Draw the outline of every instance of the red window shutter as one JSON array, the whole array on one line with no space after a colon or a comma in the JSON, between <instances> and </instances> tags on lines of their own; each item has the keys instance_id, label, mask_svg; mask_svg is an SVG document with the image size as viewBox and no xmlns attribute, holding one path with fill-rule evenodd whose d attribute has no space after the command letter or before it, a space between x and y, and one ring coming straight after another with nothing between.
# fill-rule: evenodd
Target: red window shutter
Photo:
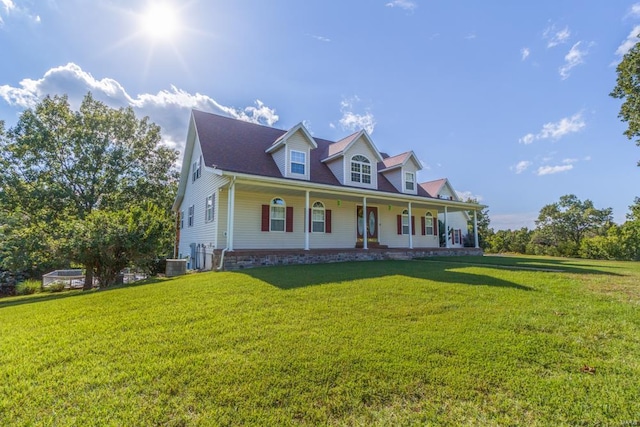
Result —
<instances>
[{"instance_id":1,"label":"red window shutter","mask_svg":"<svg viewBox=\"0 0 640 427\"><path fill-rule=\"evenodd\" d=\"M411 234L414 235L416 234L415 225L415 216L411 216Z\"/></svg>"},{"instance_id":2,"label":"red window shutter","mask_svg":"<svg viewBox=\"0 0 640 427\"><path fill-rule=\"evenodd\" d=\"M312 209L309 209L308 212L308 232L310 233L312 230Z\"/></svg>"},{"instance_id":3,"label":"red window shutter","mask_svg":"<svg viewBox=\"0 0 640 427\"><path fill-rule=\"evenodd\" d=\"M426 229L425 218L423 215L421 218L421 233L423 236L426 235Z\"/></svg>"},{"instance_id":4,"label":"red window shutter","mask_svg":"<svg viewBox=\"0 0 640 427\"><path fill-rule=\"evenodd\" d=\"M438 222L437 217L434 217L433 220L433 225L434 235L438 236L439 235L438 228Z\"/></svg>"},{"instance_id":5,"label":"red window shutter","mask_svg":"<svg viewBox=\"0 0 640 427\"><path fill-rule=\"evenodd\" d=\"M261 221L262 219L261 231L265 232L266 231L268 232L270 228L269 226L270 212L270 206L268 205L262 205L262 214Z\"/></svg>"},{"instance_id":6,"label":"red window shutter","mask_svg":"<svg viewBox=\"0 0 640 427\"><path fill-rule=\"evenodd\" d=\"M402 215L397 215L397 233L398 235L402 235Z\"/></svg>"},{"instance_id":7,"label":"red window shutter","mask_svg":"<svg viewBox=\"0 0 640 427\"><path fill-rule=\"evenodd\" d=\"M285 225L286 232L293 232L293 207L286 207L286 227Z\"/></svg>"},{"instance_id":8,"label":"red window shutter","mask_svg":"<svg viewBox=\"0 0 640 427\"><path fill-rule=\"evenodd\" d=\"M331 233L331 210L326 210L325 213L325 232L327 233Z\"/></svg>"}]
</instances>

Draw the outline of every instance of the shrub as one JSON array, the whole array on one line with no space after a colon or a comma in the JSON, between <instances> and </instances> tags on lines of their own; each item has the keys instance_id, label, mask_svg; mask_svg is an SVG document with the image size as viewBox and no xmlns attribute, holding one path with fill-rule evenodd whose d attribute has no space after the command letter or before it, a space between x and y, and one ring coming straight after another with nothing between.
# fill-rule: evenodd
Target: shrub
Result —
<instances>
[{"instance_id":1,"label":"shrub","mask_svg":"<svg viewBox=\"0 0 640 427\"><path fill-rule=\"evenodd\" d=\"M61 281L57 281L53 282L47 286L46 290L50 292L60 292L64 290L66 285L66 283Z\"/></svg>"},{"instance_id":2,"label":"shrub","mask_svg":"<svg viewBox=\"0 0 640 427\"><path fill-rule=\"evenodd\" d=\"M16 285L15 292L16 295L28 295L36 293L41 292L41 282L34 280L27 280Z\"/></svg>"}]
</instances>

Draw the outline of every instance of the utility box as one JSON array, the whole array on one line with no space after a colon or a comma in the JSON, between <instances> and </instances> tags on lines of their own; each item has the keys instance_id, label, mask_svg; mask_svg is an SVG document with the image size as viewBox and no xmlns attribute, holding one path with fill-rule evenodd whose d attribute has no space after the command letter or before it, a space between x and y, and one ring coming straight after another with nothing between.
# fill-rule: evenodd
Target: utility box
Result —
<instances>
[{"instance_id":1,"label":"utility box","mask_svg":"<svg viewBox=\"0 0 640 427\"><path fill-rule=\"evenodd\" d=\"M166 259L166 277L172 277L186 274L186 270L187 260L185 259Z\"/></svg>"}]
</instances>

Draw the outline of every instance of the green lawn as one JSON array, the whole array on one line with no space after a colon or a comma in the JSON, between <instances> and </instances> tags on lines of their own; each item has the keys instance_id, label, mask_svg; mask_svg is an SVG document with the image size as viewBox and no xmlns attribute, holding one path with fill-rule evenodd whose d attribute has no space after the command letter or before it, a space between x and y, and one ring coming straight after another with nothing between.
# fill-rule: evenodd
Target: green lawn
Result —
<instances>
[{"instance_id":1,"label":"green lawn","mask_svg":"<svg viewBox=\"0 0 640 427\"><path fill-rule=\"evenodd\" d=\"M241 272L203 273L99 291L37 295L0 299L0 425L361 425L640 425L640 263L607 262L527 257L471 257L413 261L370 262L264 268Z\"/></svg>"}]
</instances>

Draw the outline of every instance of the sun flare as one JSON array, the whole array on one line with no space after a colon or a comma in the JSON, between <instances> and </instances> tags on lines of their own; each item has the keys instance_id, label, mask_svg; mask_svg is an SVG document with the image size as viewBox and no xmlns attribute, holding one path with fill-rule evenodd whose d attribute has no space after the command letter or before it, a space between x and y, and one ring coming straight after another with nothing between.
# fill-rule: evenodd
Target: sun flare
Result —
<instances>
[{"instance_id":1,"label":"sun flare","mask_svg":"<svg viewBox=\"0 0 640 427\"><path fill-rule=\"evenodd\" d=\"M152 3L141 17L141 23L143 31L149 36L154 39L169 39L178 33L179 25L179 21L177 12L171 5L164 3Z\"/></svg>"}]
</instances>

